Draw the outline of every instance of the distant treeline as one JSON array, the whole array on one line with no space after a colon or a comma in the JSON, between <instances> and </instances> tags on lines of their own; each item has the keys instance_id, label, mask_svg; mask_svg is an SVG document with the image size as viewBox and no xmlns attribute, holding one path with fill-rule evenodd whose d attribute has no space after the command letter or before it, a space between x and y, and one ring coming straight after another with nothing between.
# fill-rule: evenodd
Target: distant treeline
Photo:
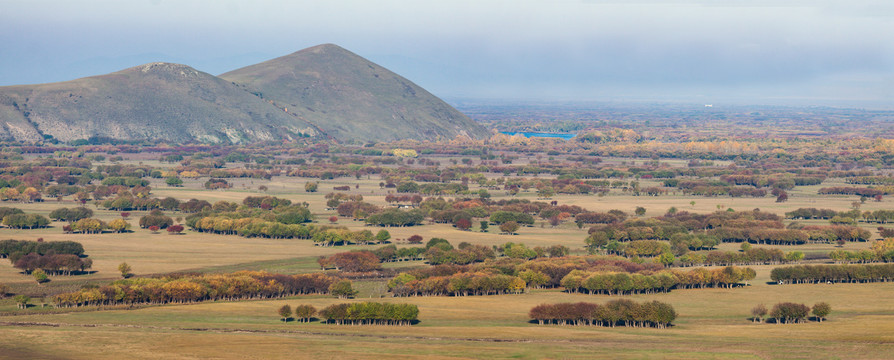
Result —
<instances>
[{"instance_id":1,"label":"distant treeline","mask_svg":"<svg viewBox=\"0 0 894 360\"><path fill-rule=\"evenodd\" d=\"M109 285L94 287L86 287L78 291L56 295L53 300L58 307L73 307L95 305L185 303L222 300L265 299L304 294L328 294L330 286L338 279L322 274L307 274L289 275L258 272L241 271L227 274L173 274L155 278L135 278L119 280Z\"/></svg>"},{"instance_id":2,"label":"distant treeline","mask_svg":"<svg viewBox=\"0 0 894 360\"><path fill-rule=\"evenodd\" d=\"M786 267L780 267L774 268L771 272L771 279L779 284L822 283L855 283L886 282L894 280L894 264L879 264L877 265L802 265Z\"/></svg>"}]
</instances>

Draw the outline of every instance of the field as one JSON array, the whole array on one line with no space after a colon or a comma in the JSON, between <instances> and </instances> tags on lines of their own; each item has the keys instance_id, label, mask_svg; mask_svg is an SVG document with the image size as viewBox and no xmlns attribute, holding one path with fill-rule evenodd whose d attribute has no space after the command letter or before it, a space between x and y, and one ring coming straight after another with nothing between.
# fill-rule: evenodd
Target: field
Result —
<instances>
[{"instance_id":1,"label":"field","mask_svg":"<svg viewBox=\"0 0 894 360\"><path fill-rule=\"evenodd\" d=\"M392 297L387 282L396 273L430 266L421 260L382 263L385 277L352 279L358 294L348 301L328 295L307 295L282 298L158 305L54 307L53 295L108 284L122 277L117 266L125 261L138 279L174 273L224 273L247 270L286 274L321 272L338 276L340 271L320 269L318 258L353 250L373 250L383 245L320 246L310 239L249 237L186 230L180 235L140 228L138 220L150 212L131 209L126 219L133 230L125 233L73 234L62 230L69 223L55 220L47 228L27 229L0 228L0 239L56 241L71 240L81 243L93 265L86 273L73 276L50 276L50 281L37 285L34 277L0 259L0 283L9 286L9 293L31 296L30 306L20 310L12 297L0 298L0 358L67 359L144 358L330 358L351 359L402 358L613 358L722 359L817 358L872 359L888 357L894 347L894 282L778 285L770 279L770 271L779 265L751 265L757 275L744 286L729 288L675 289L667 293L623 295L638 302L655 300L672 305L678 316L670 328L537 325L527 314L533 306L567 302L591 302L603 304L620 296L590 295L533 287L512 295ZM417 143L374 145L372 150L411 147L431 151L405 161L386 154L354 156L371 146L328 149L328 156L302 148L263 149L247 147L244 159L226 161L225 170L271 172L270 178L228 177L229 189L206 190L208 159L225 156L186 149L187 158L160 162L160 154L87 147L79 157L93 159L93 164L109 174L132 168L179 173L184 186L168 186L163 176L141 176L149 182L152 197L240 203L248 196L272 196L299 204L306 203L314 226L337 225L352 231L379 230L327 206L327 194L336 192L363 196L363 201L384 208L395 206L385 200L396 191L384 182L402 183L414 175L463 171L440 184L468 184L468 191L443 196L448 200L483 197L495 208L511 201L551 202L603 213L619 209L633 220L655 218L674 211L697 214L759 212L779 215L801 208L831 209L841 214L858 208L864 214L892 209L892 199L817 193L821 188L854 186L851 178L868 174L883 178L887 173L881 164L850 172L807 160L820 150L831 160L857 150L879 157L885 144L833 140L778 145L776 140L756 140L744 159L694 151L689 158L636 157L635 153L664 151L660 145L688 151L674 140L663 144L622 140L606 146L556 140L538 142L495 136L490 143L495 149L478 153L477 145ZM565 246L572 255L587 255L588 226L566 219L553 226L539 214L533 225L521 227L514 235L503 234L495 223L483 232L476 217L469 231L460 231L452 224L425 220L421 226L387 227L394 245L405 248L413 235L501 249L508 241L534 247ZM418 322L411 326L341 325L281 321L275 310L284 305L310 304L319 309L338 303L363 301L418 305ZM779 202L775 196L703 196L650 175L678 170L676 177L726 189L719 175L742 175L777 181L803 176L822 176L820 183L784 186L789 200ZM804 253L806 264L832 264L829 253L834 250L872 250L883 223L854 218L851 224L868 232L871 241L813 241L798 245L754 245L754 247ZM770 307L779 302L829 303L833 310L826 320L794 324L755 323L750 310L760 303ZM507 184L555 184L592 168L607 169L606 178L623 184L597 187L587 194L556 193L543 197L536 186L519 185L514 195ZM0 205L46 216L58 208L79 206L73 195L33 202L8 200ZM785 220L776 226L800 229L828 227L829 219ZM108 223L124 215L90 200L85 206L95 212L92 217ZM340 176L286 176L286 172L297 169L305 171L346 171ZM783 150L799 154L802 166L773 158ZM16 162L45 163L50 155L25 154ZM713 249L738 254L740 243L725 242ZM185 224L190 213L166 210L176 223ZM376 167L392 176L359 172L366 167ZM651 188L663 191L660 196L646 196L638 191ZM307 182L318 182L318 192L304 191ZM475 166L495 168L511 165L512 169L480 171ZM199 177L184 175L191 170L206 171ZM70 153L57 151L51 158L65 158ZM724 131L721 126L710 128L711 136ZM654 261L633 256L630 261ZM704 164L692 159L713 158ZM646 214L633 216L640 207Z\"/></svg>"},{"instance_id":2,"label":"field","mask_svg":"<svg viewBox=\"0 0 894 360\"><path fill-rule=\"evenodd\" d=\"M618 296L572 294L556 289L529 289L523 294L457 297L431 296L396 298L387 292L387 279L354 280L359 293L351 302L370 300L418 305L420 314L415 326L344 326L280 321L275 310L283 305L311 304L318 308L346 301L323 295L297 296L273 300L223 301L176 305L62 309L52 307L51 295L89 285L102 285L119 278L118 263L127 262L137 277L179 272L225 272L253 270L292 274L322 271L316 261L319 257L357 249L374 249L379 245L317 246L310 240L254 238L187 231L180 236L138 228L138 219L149 212L133 210L127 220L135 230L129 233L67 234L60 229L66 224L58 221L40 230L0 228L0 237L24 240L73 240L82 243L94 266L89 273L75 276L51 276L51 281L36 286L32 277L0 260L0 283L9 285L12 293L30 294L33 306L20 311L11 298L0 300L0 358L65 359L130 358L329 358L353 359L394 358L625 358L711 359L822 358L873 359L887 357L894 349L894 283L855 284L777 285L770 280L771 265L752 266L758 274L746 287L674 290L669 293L624 296L637 301L656 300L673 305L679 316L670 329L541 325L529 321L528 311L538 304L581 301L603 303ZM637 196L615 189L604 195L553 195L550 200L602 212L617 209L632 214L639 205L646 209L646 217L663 215L671 207L701 215L727 209L739 211L758 209L780 215L799 208L816 207L845 211L854 207L854 196L816 194L819 187L847 185L840 179L832 178L820 185L794 187L789 202L775 202L773 197L750 198L710 197L674 193L661 196ZM183 187L167 187L162 179L151 179L152 197L240 202L247 196L268 195L308 204L317 224L328 223L335 210L327 209L325 196L336 186L349 186L351 194L362 194L366 201L383 207L389 190L381 187L377 175L366 178L342 177L329 180L275 176L271 180L231 179L231 190L206 190L201 187L205 179L186 180ZM532 246L564 245L575 255L584 255L587 230L567 221L554 228L540 218L532 227L522 227L516 235L504 235L494 226L482 233L475 221L472 231L458 231L450 223L388 228L399 247L413 234L492 247L511 241ZM771 305L783 301L832 304L833 312L826 321L781 325L751 322L750 309L759 304ZM850 242L842 247L820 243L772 248L807 253L809 263L830 263L829 259L809 260L837 249L854 250L869 249L871 242ZM71 197L57 201L1 204L44 215L57 208L77 206ZM513 196L491 189L494 200L515 198L538 201L534 188ZM121 217L120 212L88 204L98 218L107 222ZM142 163L161 168L174 166L136 155L123 159L124 164ZM862 202L861 211L890 209L892 200ZM421 261L386 263L385 268L402 270L426 265ZM368 227L360 221L340 217L336 223L355 231ZM606 163L646 162L650 159L606 158ZM319 192L304 192L304 183L319 180ZM717 250L738 251L739 243L721 243ZM641 187L660 186L660 181L643 179ZM801 220L804 225L824 225L828 220ZM859 226L876 234L875 225L861 222ZM686 166L682 160L668 160L670 166ZM534 159L522 157L515 163L524 164ZM185 214L172 213L179 224ZM484 188L473 183L471 193ZM432 158L446 163L452 157Z\"/></svg>"}]
</instances>

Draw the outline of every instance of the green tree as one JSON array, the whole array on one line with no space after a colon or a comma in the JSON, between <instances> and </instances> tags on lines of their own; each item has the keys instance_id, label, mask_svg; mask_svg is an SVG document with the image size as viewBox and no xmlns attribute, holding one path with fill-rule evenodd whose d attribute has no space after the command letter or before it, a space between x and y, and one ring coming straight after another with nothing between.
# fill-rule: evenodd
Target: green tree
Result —
<instances>
[{"instance_id":1,"label":"green tree","mask_svg":"<svg viewBox=\"0 0 894 360\"><path fill-rule=\"evenodd\" d=\"M744 241L740 247L740 248L742 252L746 252L750 250L752 247L750 243L746 241L745 242Z\"/></svg>"},{"instance_id":2,"label":"green tree","mask_svg":"<svg viewBox=\"0 0 894 360\"><path fill-rule=\"evenodd\" d=\"M480 231L483 232L487 232L487 230L489 226L489 222L485 220L481 220L483 221L480 221Z\"/></svg>"},{"instance_id":3,"label":"green tree","mask_svg":"<svg viewBox=\"0 0 894 360\"><path fill-rule=\"evenodd\" d=\"M28 306L29 301L30 303L31 298L25 295L16 295L13 299L19 309L26 309Z\"/></svg>"},{"instance_id":4,"label":"green tree","mask_svg":"<svg viewBox=\"0 0 894 360\"><path fill-rule=\"evenodd\" d=\"M41 269L37 269L32 272L32 274L38 284L40 284L49 281L48 276L45 271Z\"/></svg>"},{"instance_id":5,"label":"green tree","mask_svg":"<svg viewBox=\"0 0 894 360\"><path fill-rule=\"evenodd\" d=\"M182 186L183 182L181 178L175 177L170 177L166 178L165 183L169 186L174 187L178 187Z\"/></svg>"},{"instance_id":6,"label":"green tree","mask_svg":"<svg viewBox=\"0 0 894 360\"><path fill-rule=\"evenodd\" d=\"M812 313L816 316L818 321L822 322L827 315L831 313L831 306L827 303L823 302L819 302L814 305L812 309Z\"/></svg>"},{"instance_id":7,"label":"green tree","mask_svg":"<svg viewBox=\"0 0 894 360\"><path fill-rule=\"evenodd\" d=\"M662 264L667 267L667 266L671 266L674 263L675 259L674 255L670 252L663 252L658 258L658 262Z\"/></svg>"},{"instance_id":8,"label":"green tree","mask_svg":"<svg viewBox=\"0 0 894 360\"><path fill-rule=\"evenodd\" d=\"M386 230L382 229L384 230L377 231L379 232L375 235L375 239L380 243L383 243L389 240L391 237L390 233Z\"/></svg>"},{"instance_id":9,"label":"green tree","mask_svg":"<svg viewBox=\"0 0 894 360\"><path fill-rule=\"evenodd\" d=\"M120 264L119 263L118 270L121 274L122 278L126 279L132 276L131 272L132 270L131 266L125 262L124 262Z\"/></svg>"},{"instance_id":10,"label":"green tree","mask_svg":"<svg viewBox=\"0 0 894 360\"><path fill-rule=\"evenodd\" d=\"M635 214L638 216L644 216L646 212L646 210L644 207L638 206L637 206L635 210Z\"/></svg>"},{"instance_id":11,"label":"green tree","mask_svg":"<svg viewBox=\"0 0 894 360\"><path fill-rule=\"evenodd\" d=\"M329 290L330 294L335 296L339 298L350 298L356 295L358 292L357 290L353 289L351 280L340 280L330 285Z\"/></svg>"},{"instance_id":12,"label":"green tree","mask_svg":"<svg viewBox=\"0 0 894 360\"><path fill-rule=\"evenodd\" d=\"M279 308L278 313L281 317L281 321L288 321L292 314L292 308L288 305L286 304Z\"/></svg>"}]
</instances>

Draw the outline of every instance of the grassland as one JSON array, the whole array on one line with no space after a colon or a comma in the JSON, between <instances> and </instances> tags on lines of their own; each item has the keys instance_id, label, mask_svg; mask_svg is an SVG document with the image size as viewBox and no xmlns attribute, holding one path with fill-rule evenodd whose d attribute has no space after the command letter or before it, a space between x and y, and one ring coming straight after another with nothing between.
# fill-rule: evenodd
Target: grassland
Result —
<instances>
[{"instance_id":1,"label":"grassland","mask_svg":"<svg viewBox=\"0 0 894 360\"><path fill-rule=\"evenodd\" d=\"M135 228L131 234L63 235L60 222L47 229L27 230L0 229L0 238L81 241L94 264L93 273L74 277L53 277L51 282L37 287L29 277L0 260L0 283L10 284L16 293L34 294L36 306L19 312L10 299L0 300L0 358L94 359L103 358L338 358L342 359L405 358L667 358L672 359L853 358L874 359L888 357L894 347L894 284L769 285L770 266L757 266L758 277L748 287L729 289L676 290L666 294L629 296L635 300L658 300L672 304L680 315L673 328L663 329L538 326L528 322L527 310L541 303L589 301L606 302L613 297L564 293L557 290L533 290L524 294L499 296L390 298L383 281L363 281L356 284L361 292L354 301L370 300L418 304L421 322L411 327L360 326L281 323L275 311L281 305L312 304L318 308L345 301L317 295L265 301L221 302L57 313L43 306L42 294L118 278L117 265L127 261L138 276L180 271L221 272L247 269L286 273L319 272L316 257L370 246L318 247L308 240L277 240L187 232L183 235L154 234L135 225L144 212L133 211L129 220ZM773 198L739 198L672 195L656 197L634 196L613 190L608 196L556 196L552 200L597 211L618 209L631 213L637 205L647 208L647 217L661 214L671 207L700 214L728 208L742 210L758 208L780 214L805 206L848 210L855 197L815 195L817 187L797 187L786 203L775 203ZM258 194L257 186L266 185L268 194L308 204L320 223L335 213L325 210L325 196L334 186L349 185L367 201L384 206L385 189L379 187L380 180L343 178L321 182L319 193L303 192L304 178L275 177L271 180L236 180L232 190L212 191L201 189L201 180L189 181L180 189L153 183L153 196L235 201ZM514 236L496 234L498 230L461 232L444 223L390 229L393 239L405 239L413 234L495 246L509 241L535 246L564 245L581 254L586 231L569 222L554 228L539 223L522 229ZM750 308L761 303L771 305L782 300L810 304L824 300L834 308L828 322L790 325L754 324L749 319ZM55 208L76 206L71 200L13 205L26 211L47 214ZM815 244L780 248L786 251L829 252L835 245ZM861 210L888 209L892 200L864 203ZM106 220L120 217L119 213L94 208L97 217ZM359 230L364 224L342 218L337 223ZM866 243L850 243L844 249L868 248ZM517 197L536 200L534 192L523 192ZM722 244L720 249L735 250L736 244ZM501 191L491 191L497 199L507 196ZM388 266L421 265L401 263Z\"/></svg>"}]
</instances>

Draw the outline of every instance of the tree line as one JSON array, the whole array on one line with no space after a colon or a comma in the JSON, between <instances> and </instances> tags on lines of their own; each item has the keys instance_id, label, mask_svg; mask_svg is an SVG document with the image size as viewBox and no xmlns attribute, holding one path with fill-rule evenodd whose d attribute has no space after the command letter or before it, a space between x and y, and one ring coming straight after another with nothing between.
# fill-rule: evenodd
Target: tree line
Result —
<instances>
[{"instance_id":1,"label":"tree line","mask_svg":"<svg viewBox=\"0 0 894 360\"><path fill-rule=\"evenodd\" d=\"M417 322L419 311L418 307L413 304L396 304L372 302L362 302L358 303L348 303L334 304L321 309L318 313L321 317L325 319L325 323L341 325L395 325L400 326L411 325Z\"/></svg>"},{"instance_id":2,"label":"tree line","mask_svg":"<svg viewBox=\"0 0 894 360\"><path fill-rule=\"evenodd\" d=\"M618 325L637 327L644 327L665 328L672 325L673 321L677 318L677 313L670 304L654 301L639 303L626 299L616 299L603 304L588 303L584 302L574 303L544 304L536 306L529 311L529 317L542 325L546 324L569 325L591 325L609 327L614 327Z\"/></svg>"},{"instance_id":3,"label":"tree line","mask_svg":"<svg viewBox=\"0 0 894 360\"><path fill-rule=\"evenodd\" d=\"M778 284L825 283L857 283L886 282L894 279L894 264L876 264L874 265L802 265L774 268L771 272L771 279Z\"/></svg>"},{"instance_id":4,"label":"tree line","mask_svg":"<svg viewBox=\"0 0 894 360\"><path fill-rule=\"evenodd\" d=\"M764 316L769 315L769 319L773 319L776 324L789 323L798 323L805 322L810 312L814 314L818 322L822 322L825 317L831 313L831 307L828 303L822 302L817 303L811 308L804 304L788 302L774 304L773 309L768 311L765 305L761 304L754 307L751 312L753 316L752 321L757 322L764 322Z\"/></svg>"},{"instance_id":5,"label":"tree line","mask_svg":"<svg viewBox=\"0 0 894 360\"><path fill-rule=\"evenodd\" d=\"M594 272L579 270L572 271L561 280L560 284L569 292L578 293L617 295L640 294L649 294L659 292L667 292L675 288L694 288L717 287L731 288L754 278L756 274L753 269L728 266L723 268L713 269L698 268L685 272L673 270L667 270L651 274L600 271Z\"/></svg>"},{"instance_id":6,"label":"tree line","mask_svg":"<svg viewBox=\"0 0 894 360\"><path fill-rule=\"evenodd\" d=\"M263 272L240 271L226 274L171 274L154 278L133 278L119 280L104 286L87 286L78 291L56 295L53 300L57 307L75 307L95 305L188 303L204 301L256 299L265 299L304 294L326 294L330 292L330 286L337 283L337 279L323 274L308 274L288 275Z\"/></svg>"}]
</instances>

